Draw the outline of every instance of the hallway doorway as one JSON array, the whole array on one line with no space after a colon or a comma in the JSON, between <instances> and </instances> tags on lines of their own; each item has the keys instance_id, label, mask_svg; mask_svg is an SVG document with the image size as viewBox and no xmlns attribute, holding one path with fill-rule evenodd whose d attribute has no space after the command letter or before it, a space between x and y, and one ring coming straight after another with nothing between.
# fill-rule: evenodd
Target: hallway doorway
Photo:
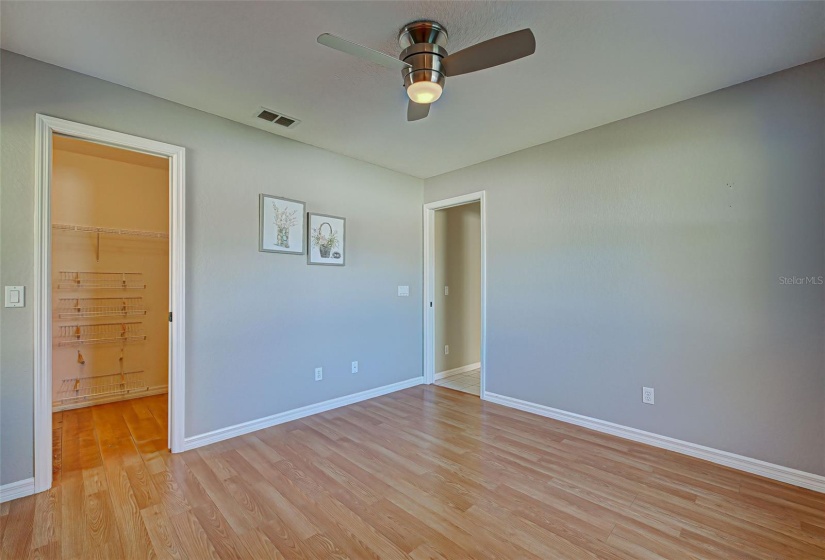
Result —
<instances>
[{"instance_id":1,"label":"hallway doorway","mask_svg":"<svg viewBox=\"0 0 825 560\"><path fill-rule=\"evenodd\" d=\"M425 382L464 392L484 398L485 312L485 226L484 193L480 192L428 204L424 206L425 242Z\"/></svg>"},{"instance_id":2,"label":"hallway doorway","mask_svg":"<svg viewBox=\"0 0 825 560\"><path fill-rule=\"evenodd\" d=\"M480 202L476 201L436 211L434 229L434 268L435 290L434 294L435 376L434 384L480 396L481 294L481 225Z\"/></svg>"}]
</instances>

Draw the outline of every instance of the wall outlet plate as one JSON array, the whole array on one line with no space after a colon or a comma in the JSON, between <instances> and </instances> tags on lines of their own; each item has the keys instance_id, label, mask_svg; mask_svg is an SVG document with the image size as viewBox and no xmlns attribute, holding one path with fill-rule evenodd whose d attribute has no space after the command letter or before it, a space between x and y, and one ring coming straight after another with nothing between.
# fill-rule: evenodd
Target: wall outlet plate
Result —
<instances>
[{"instance_id":1,"label":"wall outlet plate","mask_svg":"<svg viewBox=\"0 0 825 560\"><path fill-rule=\"evenodd\" d=\"M408 297L410 292L409 290L409 286L398 286L398 296L401 297Z\"/></svg>"},{"instance_id":2,"label":"wall outlet plate","mask_svg":"<svg viewBox=\"0 0 825 560\"><path fill-rule=\"evenodd\" d=\"M358 361L353 361L352 364L352 370L351 370L353 374L358 373Z\"/></svg>"},{"instance_id":3,"label":"wall outlet plate","mask_svg":"<svg viewBox=\"0 0 825 560\"><path fill-rule=\"evenodd\" d=\"M449 355L449 345L445 345L444 349L444 353L445 355Z\"/></svg>"},{"instance_id":4,"label":"wall outlet plate","mask_svg":"<svg viewBox=\"0 0 825 560\"><path fill-rule=\"evenodd\" d=\"M319 368L315 368L315 381L321 381L323 378L323 371L321 367L317 367Z\"/></svg>"},{"instance_id":5,"label":"wall outlet plate","mask_svg":"<svg viewBox=\"0 0 825 560\"><path fill-rule=\"evenodd\" d=\"M653 405L654 403L654 389L647 387L643 387L643 403Z\"/></svg>"},{"instance_id":6,"label":"wall outlet plate","mask_svg":"<svg viewBox=\"0 0 825 560\"><path fill-rule=\"evenodd\" d=\"M449 286L445 286L444 289L444 295L447 296L449 295Z\"/></svg>"}]
</instances>

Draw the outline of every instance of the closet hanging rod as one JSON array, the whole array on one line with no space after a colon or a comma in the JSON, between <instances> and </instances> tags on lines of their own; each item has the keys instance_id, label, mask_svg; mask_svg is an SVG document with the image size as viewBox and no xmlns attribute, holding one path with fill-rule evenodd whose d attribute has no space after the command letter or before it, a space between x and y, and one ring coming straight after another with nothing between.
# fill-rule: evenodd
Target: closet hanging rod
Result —
<instances>
[{"instance_id":1,"label":"closet hanging rod","mask_svg":"<svg viewBox=\"0 0 825 560\"><path fill-rule=\"evenodd\" d=\"M51 227L56 230L83 232L134 236L156 238L168 239L168 233L151 231L110 228L87 226L67 224L60 224L54 223Z\"/></svg>"}]
</instances>

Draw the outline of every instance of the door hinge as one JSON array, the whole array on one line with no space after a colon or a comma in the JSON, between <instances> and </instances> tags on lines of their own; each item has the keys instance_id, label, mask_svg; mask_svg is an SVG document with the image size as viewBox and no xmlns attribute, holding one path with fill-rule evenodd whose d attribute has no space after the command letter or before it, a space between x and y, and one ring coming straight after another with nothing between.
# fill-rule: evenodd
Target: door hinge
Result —
<instances>
[{"instance_id":1,"label":"door hinge","mask_svg":"<svg viewBox=\"0 0 825 560\"><path fill-rule=\"evenodd\" d=\"M169 314L168 318L169 322L172 322L173 320L173 313L171 312L169 312Z\"/></svg>"},{"instance_id":2,"label":"door hinge","mask_svg":"<svg viewBox=\"0 0 825 560\"><path fill-rule=\"evenodd\" d=\"M433 302L430 302L430 306L432 309L433 305Z\"/></svg>"}]
</instances>

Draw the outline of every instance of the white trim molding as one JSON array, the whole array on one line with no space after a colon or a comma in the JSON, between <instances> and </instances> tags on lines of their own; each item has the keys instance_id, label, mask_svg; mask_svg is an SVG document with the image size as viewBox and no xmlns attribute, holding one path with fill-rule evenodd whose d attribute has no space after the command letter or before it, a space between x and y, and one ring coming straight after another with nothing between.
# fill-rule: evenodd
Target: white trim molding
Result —
<instances>
[{"instance_id":1,"label":"white trim molding","mask_svg":"<svg viewBox=\"0 0 825 560\"><path fill-rule=\"evenodd\" d=\"M825 476L818 475L712 448L578 414L498 394L487 392L484 399L493 403L539 415L633 441L672 451L763 477L816 491L825 493Z\"/></svg>"},{"instance_id":2,"label":"white trim molding","mask_svg":"<svg viewBox=\"0 0 825 560\"><path fill-rule=\"evenodd\" d=\"M486 389L486 359L487 275L486 258L487 250L486 233L487 229L486 208L486 191L480 191L424 204L423 209L424 248L424 298L423 302L424 348L423 373L424 383L431 384L436 380L434 344L435 332L434 322L435 268L435 211L443 209L478 202L480 206L481 230L481 311L480 372L480 396L484 397Z\"/></svg>"},{"instance_id":3,"label":"white trim molding","mask_svg":"<svg viewBox=\"0 0 825 560\"><path fill-rule=\"evenodd\" d=\"M468 372L476 369L480 369L481 365L479 361L478 363L470 364L449 370L444 371L435 373L434 379L437 380L445 378L450 376Z\"/></svg>"},{"instance_id":4,"label":"white trim molding","mask_svg":"<svg viewBox=\"0 0 825 560\"><path fill-rule=\"evenodd\" d=\"M173 320L169 327L169 444L173 453L183 451L185 396L185 148L174 145L44 115L36 114L34 250L35 254L35 273L33 302L35 351L34 360L34 492L40 492L50 489L52 482L52 371L51 248L51 206L52 136L58 134L167 158L169 162L170 207L169 214L170 304Z\"/></svg>"},{"instance_id":5,"label":"white trim molding","mask_svg":"<svg viewBox=\"0 0 825 560\"><path fill-rule=\"evenodd\" d=\"M29 496L35 493L35 483L34 478L29 478L0 486L0 503L24 497Z\"/></svg>"},{"instance_id":6,"label":"white trim molding","mask_svg":"<svg viewBox=\"0 0 825 560\"><path fill-rule=\"evenodd\" d=\"M403 381L336 398L258 419L246 422L194 436L185 438L184 443L184 450L190 450L236 437L284 423L391 393L422 384L424 380L422 376Z\"/></svg>"}]
</instances>

